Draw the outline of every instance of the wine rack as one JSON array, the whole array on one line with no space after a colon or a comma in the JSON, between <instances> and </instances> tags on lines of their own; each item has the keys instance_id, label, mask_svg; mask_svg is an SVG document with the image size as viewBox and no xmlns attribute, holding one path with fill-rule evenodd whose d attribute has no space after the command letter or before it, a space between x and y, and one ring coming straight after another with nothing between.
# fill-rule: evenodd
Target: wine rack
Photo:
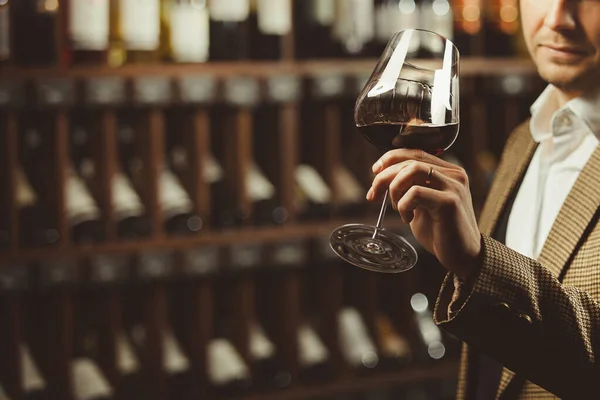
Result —
<instances>
[{"instance_id":1,"label":"wine rack","mask_svg":"<svg viewBox=\"0 0 600 400\"><path fill-rule=\"evenodd\" d=\"M31 392L24 386L22 344L27 344L45 384L45 395L80 398L75 379L76 360L92 359L106 380L94 393L110 398L127 398L133 393L155 399L201 398L294 399L355 396L394 387L406 395L412 388L430 387L429 396L440 396L439 382L453 382L457 372L458 342L444 335L445 355L436 361L427 352L410 296L421 291L432 303L444 271L422 250L420 264L412 271L389 279L343 265L327 247L328 232L344 222L375 220L377 210L363 202L349 203L335 175L340 166L354 176L364 197L370 180L370 167L377 157L348 122L354 98L376 60L338 62L334 60L286 63L225 63L191 67L143 65L113 69L98 67L59 69L6 69L0 82L2 148L3 224L9 240L0 254L2 326L3 359L0 380L14 399L29 398ZM484 153L497 157L503 138L490 134L507 131L521 120L532 97L542 88L529 61L472 59L461 60L463 130L451 153L469 172L476 202L486 194L486 176L494 171L475 157ZM123 153L140 160L143 178L134 185L145 208L151 231L139 237L121 239L113 197L115 175L126 166ZM72 226L68 187L71 161L89 156L95 173L85 183L98 205L102 239L91 243L77 241ZM22 183L15 174L27 162L29 173L44 171L45 185L33 184L35 191L46 190L47 210L53 217L57 240L44 246L33 246L23 241ZM170 165L192 205L192 215L201 221L198 231L174 232L165 224L160 165ZM342 330L340 314L354 310L358 313L380 359L372 370L344 355ZM296 168L308 163L332 192L327 204L311 218L298 206ZM224 352L216 338L227 338L247 368L248 381L230 378L226 387L219 387L210 363L223 362ZM381 315L389 316L394 334L406 338L413 355L408 365L385 363ZM308 322L327 353L322 369L307 368L297 334ZM260 322L280 371L265 379L265 371L273 371L253 358L254 323ZM276 202L261 204L245 179L255 162L271 184ZM46 154L32 160L22 153L34 120L47 141ZM207 160L213 157L220 166L225 189L210 181ZM88 128L88 153L73 144L79 124ZM410 231L391 213L384 225L410 237ZM219 219L225 205L249 213L248 217ZM280 220L272 220L274 209L286 211ZM133 154L122 137L133 136ZM130 340L132 349L124 353L121 342ZM489 123L502 124L502 131Z\"/></svg>"},{"instance_id":2,"label":"wine rack","mask_svg":"<svg viewBox=\"0 0 600 400\"><path fill-rule=\"evenodd\" d=\"M460 343L432 325L431 311L445 271L421 248L419 265L411 271L392 276L374 274L343 264L328 247L328 236L335 227L350 222L375 223L379 208L364 201L378 152L364 141L352 123L354 100L370 74L393 24L383 30L376 25L377 37L352 50L353 36L339 38L334 17L356 28L351 15L318 15L318 22L306 20L309 1L278 2L279 20L264 20L265 0L257 10L245 10L245 0L235 1L239 16L231 8L191 9L193 1L160 1L179 7L170 27L146 30L159 48L123 48L135 37L121 31L137 14L121 7L127 0L97 2L95 31L76 30L66 21L83 18L75 0L0 1L0 372L0 399L4 390L10 399L110 400L140 398L155 400L222 399L454 399ZM461 51L461 126L459 138L445 156L468 171L476 210L481 207L507 133L528 115L528 109L543 87L530 60L516 57L515 20L503 25L455 17L455 37ZM192 52L186 50L186 20L188 11L203 20L193 30L198 40ZM414 241L408 227L390 211L383 225ZM376 0L378 11L398 12L396 3ZM515 6L513 0L497 0L489 10ZM451 4L462 15L473 2ZM402 24L414 24L415 14L406 15ZM86 49L90 37L100 47ZM158 24L158 8L149 19ZM417 1L418 7L429 7L431 2Z\"/></svg>"},{"instance_id":3,"label":"wine rack","mask_svg":"<svg viewBox=\"0 0 600 400\"><path fill-rule=\"evenodd\" d=\"M233 231L210 230L210 235L172 239L161 232L157 188L158 170L149 169L148 203L155 234L132 243L116 241L113 210L109 206L112 189L110 183L118 165L117 122L121 109L135 110L148 131L144 157L156 164L163 163L165 138L169 135L166 118L173 109L180 112L173 117L184 121L174 128L182 130L191 165L186 174L187 190L193 199L195 208L208 225L210 210L210 184L202 178L204 166L199 160L209 157L211 142L210 126L214 105L228 108L232 131L242 131L226 139L226 146L237 158L225 166L238 183L232 183L241 202L249 202L240 176L250 163L252 131L261 127L253 121L255 110L264 105L272 106L276 119L277 142L272 155L277 159L276 184L284 209L293 214L294 179L293 172L298 163L303 132L298 132L302 118L300 105L316 103L321 112L314 115L324 136L315 139L315 145L322 143L326 153L320 156L320 173L330 175L336 164L359 155L346 156L339 150L341 136L346 135L355 141L358 135L340 130L349 127L347 121L341 119L342 105L351 111L352 101L376 60L364 60L354 62L232 63L191 67L141 66L118 69L91 68L69 69L7 69L0 83L0 102L3 106L2 127L5 152L3 167L14 172L19 165L19 117L34 110L47 117L55 138L53 152L58 187L65 187L68 147L70 118L78 113L93 112L91 124L98 128L95 159L101 160L98 185L108 237L113 239L99 245L71 247L65 239L59 246L47 249L34 249L23 255L17 242L13 242L11 250L0 255L0 260L8 262L13 254L31 260L59 253L64 249L83 255L102 249L110 251L132 251L138 246L183 247L198 244L222 244L232 240L242 240L257 235L262 240L277 240L281 234L304 237L314 232L323 233L340 221L318 223L288 224L258 229L242 225ZM466 137L474 125L483 130L490 128L479 122L486 119L486 110L474 99L481 94L477 87L482 81L488 93L507 97L505 90L512 90L515 101L503 101L487 94L486 101L496 103L495 107L502 110L489 116L503 119L507 130L519 121L527 101L541 89L530 61L466 59L461 64L464 103L463 114L470 120L463 124ZM503 139L477 134L461 161L468 164L470 156L488 148L498 153ZM363 157L363 165L348 165L356 171L368 171L376 153L371 150L371 158ZM14 215L17 207L14 196L7 196L7 214ZM16 193L16 183L9 173L5 182L7 193ZM64 210L58 211L63 238L68 237ZM11 219L11 238L20 237L18 220ZM56 190L56 207L61 208L63 190ZM363 172L362 182L368 184L369 175ZM459 143L455 152L466 151ZM326 180L330 186L334 179L330 176Z\"/></svg>"}]
</instances>

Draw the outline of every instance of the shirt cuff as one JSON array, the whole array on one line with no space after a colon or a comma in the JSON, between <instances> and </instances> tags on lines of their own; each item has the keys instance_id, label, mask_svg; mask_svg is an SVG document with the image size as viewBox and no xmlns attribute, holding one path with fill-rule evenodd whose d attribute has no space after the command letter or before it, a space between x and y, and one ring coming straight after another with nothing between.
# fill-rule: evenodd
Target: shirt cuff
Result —
<instances>
[{"instance_id":1,"label":"shirt cuff","mask_svg":"<svg viewBox=\"0 0 600 400\"><path fill-rule=\"evenodd\" d=\"M469 297L473 289L474 284L475 276L471 276L468 280L464 280L457 275L453 275L453 281L454 291L450 302L448 305L448 318L452 318L463 306Z\"/></svg>"}]
</instances>

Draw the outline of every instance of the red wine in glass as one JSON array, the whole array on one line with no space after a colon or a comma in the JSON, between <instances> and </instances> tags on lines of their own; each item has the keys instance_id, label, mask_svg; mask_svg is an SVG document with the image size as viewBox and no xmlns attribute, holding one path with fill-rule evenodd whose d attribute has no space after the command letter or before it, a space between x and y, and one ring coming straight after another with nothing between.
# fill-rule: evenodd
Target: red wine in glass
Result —
<instances>
[{"instance_id":1,"label":"red wine in glass","mask_svg":"<svg viewBox=\"0 0 600 400\"><path fill-rule=\"evenodd\" d=\"M419 149L434 155L440 155L452 145L457 138L459 127L458 123L453 123L445 125L412 125L393 123L383 123L359 127L360 131L369 142L379 148L388 150L400 148Z\"/></svg>"}]
</instances>

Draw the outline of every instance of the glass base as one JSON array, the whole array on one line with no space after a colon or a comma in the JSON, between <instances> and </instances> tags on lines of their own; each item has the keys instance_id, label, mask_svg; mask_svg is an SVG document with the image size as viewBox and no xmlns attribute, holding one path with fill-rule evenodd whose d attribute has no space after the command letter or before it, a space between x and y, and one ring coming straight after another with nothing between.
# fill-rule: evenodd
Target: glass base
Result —
<instances>
[{"instance_id":1,"label":"glass base","mask_svg":"<svg viewBox=\"0 0 600 400\"><path fill-rule=\"evenodd\" d=\"M378 231L377 236L373 239L375 227L361 224L348 224L335 229L330 236L330 245L332 249L338 256L351 264L367 270L385 273L397 273L409 270L418 262L418 256L416 250L407 240L400 236L382 229Z\"/></svg>"}]
</instances>

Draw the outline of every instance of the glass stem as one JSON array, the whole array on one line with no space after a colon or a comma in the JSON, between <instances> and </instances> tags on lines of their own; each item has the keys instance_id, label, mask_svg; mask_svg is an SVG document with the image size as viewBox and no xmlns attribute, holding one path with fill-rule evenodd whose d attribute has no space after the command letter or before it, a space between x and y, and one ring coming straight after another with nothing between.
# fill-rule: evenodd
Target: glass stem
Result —
<instances>
[{"instance_id":1,"label":"glass stem","mask_svg":"<svg viewBox=\"0 0 600 400\"><path fill-rule=\"evenodd\" d=\"M382 223L387 209L389 196L389 192L390 191L386 190L381 208L377 223L373 234L372 239L376 239L378 234L381 229L382 231Z\"/></svg>"}]
</instances>

